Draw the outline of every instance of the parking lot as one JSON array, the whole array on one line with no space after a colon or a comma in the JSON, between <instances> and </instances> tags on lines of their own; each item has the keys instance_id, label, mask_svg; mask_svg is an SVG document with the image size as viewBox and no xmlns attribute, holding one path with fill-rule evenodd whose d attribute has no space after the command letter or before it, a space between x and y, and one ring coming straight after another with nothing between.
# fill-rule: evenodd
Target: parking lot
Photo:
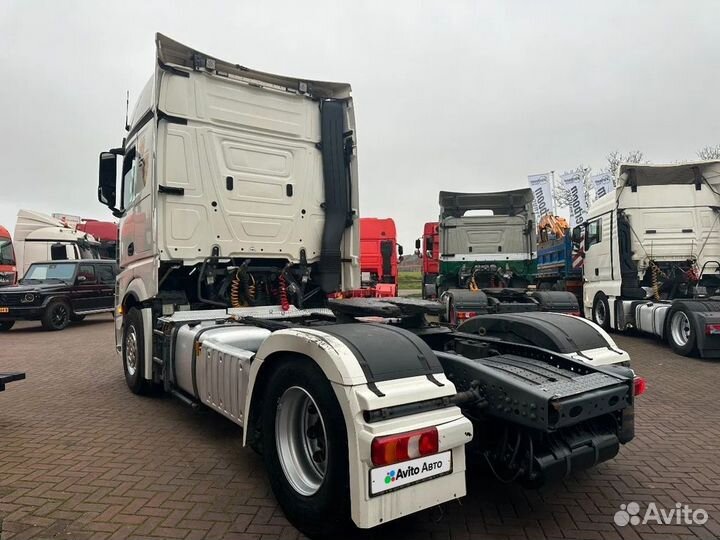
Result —
<instances>
[{"instance_id":1,"label":"parking lot","mask_svg":"<svg viewBox=\"0 0 720 540\"><path fill-rule=\"evenodd\" d=\"M37 323L23 323L0 337L0 371L24 370L28 379L12 383L0 395L0 521L3 540L30 538L102 539L134 537L260 539L296 539L300 535L284 518L272 497L260 457L242 446L240 429L220 416L204 411L194 411L172 398L138 398L128 392L113 346L112 322L106 314L54 333L42 331ZM397 521L373 531L373 538L443 539L486 538L720 538L720 404L718 394L720 363L679 357L651 339L618 337L619 345L631 353L636 371L648 379L649 388L637 405L637 437L612 461L536 492L502 484L476 469L471 476L468 498ZM617 526L613 518L621 505L632 502L671 510L677 502L705 510L710 519L702 526L648 524Z\"/></svg>"}]
</instances>

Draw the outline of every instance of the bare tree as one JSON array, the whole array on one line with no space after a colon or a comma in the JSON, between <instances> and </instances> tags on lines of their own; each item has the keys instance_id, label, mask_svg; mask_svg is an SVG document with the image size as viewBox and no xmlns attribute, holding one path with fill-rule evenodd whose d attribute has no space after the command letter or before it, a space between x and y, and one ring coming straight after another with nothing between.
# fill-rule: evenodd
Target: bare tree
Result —
<instances>
[{"instance_id":1,"label":"bare tree","mask_svg":"<svg viewBox=\"0 0 720 540\"><path fill-rule=\"evenodd\" d=\"M592 187L592 183L591 179L592 171L591 167L581 164L576 167L561 174L578 174L582 176L585 187L585 193L586 203L590 203L590 195ZM560 175L556 177L554 188L554 195L557 208L560 208L568 207L570 203L568 190L565 187Z\"/></svg>"},{"instance_id":2,"label":"bare tree","mask_svg":"<svg viewBox=\"0 0 720 540\"><path fill-rule=\"evenodd\" d=\"M706 146L699 150L697 153L698 158L702 160L715 160L720 159L720 144L714 146Z\"/></svg>"},{"instance_id":3,"label":"bare tree","mask_svg":"<svg viewBox=\"0 0 720 540\"><path fill-rule=\"evenodd\" d=\"M615 185L615 180L620 164L625 163L635 163L637 164L646 162L643 151L638 150L634 150L625 154L616 150L610 153L606 156L607 166L603 171L611 174L613 178L613 182Z\"/></svg>"}]
</instances>

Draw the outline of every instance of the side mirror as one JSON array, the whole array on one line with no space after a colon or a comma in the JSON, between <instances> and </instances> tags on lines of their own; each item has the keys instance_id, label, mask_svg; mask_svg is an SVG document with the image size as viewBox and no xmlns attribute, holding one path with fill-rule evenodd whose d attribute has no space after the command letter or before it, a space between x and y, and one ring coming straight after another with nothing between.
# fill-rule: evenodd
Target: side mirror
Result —
<instances>
[{"instance_id":1,"label":"side mirror","mask_svg":"<svg viewBox=\"0 0 720 540\"><path fill-rule=\"evenodd\" d=\"M401 258L402 257L404 252L403 247L403 246L398 244L397 246L398 250L398 254Z\"/></svg>"},{"instance_id":2,"label":"side mirror","mask_svg":"<svg viewBox=\"0 0 720 540\"><path fill-rule=\"evenodd\" d=\"M583 230L584 226L583 225L579 225L575 227L574 227L572 231L572 242L576 244L577 244L581 243L583 234Z\"/></svg>"},{"instance_id":3,"label":"side mirror","mask_svg":"<svg viewBox=\"0 0 720 540\"><path fill-rule=\"evenodd\" d=\"M421 241L420 239L416 239L415 244L415 249L418 250L421 248Z\"/></svg>"},{"instance_id":4,"label":"side mirror","mask_svg":"<svg viewBox=\"0 0 720 540\"><path fill-rule=\"evenodd\" d=\"M121 215L120 210L116 207L117 199L116 193L117 179L117 152L103 152L100 155L99 166L98 201L102 204L108 207L117 218Z\"/></svg>"},{"instance_id":5,"label":"side mirror","mask_svg":"<svg viewBox=\"0 0 720 540\"><path fill-rule=\"evenodd\" d=\"M80 275L77 277L77 281L78 283L85 282L87 280L86 276Z\"/></svg>"}]
</instances>

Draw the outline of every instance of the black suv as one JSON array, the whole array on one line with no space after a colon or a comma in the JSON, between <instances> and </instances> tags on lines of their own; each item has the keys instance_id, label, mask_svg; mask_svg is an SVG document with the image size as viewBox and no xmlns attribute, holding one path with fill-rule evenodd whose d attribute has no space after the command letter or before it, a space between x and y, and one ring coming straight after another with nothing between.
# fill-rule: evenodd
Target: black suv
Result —
<instances>
[{"instance_id":1,"label":"black suv","mask_svg":"<svg viewBox=\"0 0 720 540\"><path fill-rule=\"evenodd\" d=\"M68 260L37 263L31 265L18 285L0 288L0 331L9 330L17 320L40 320L43 327L49 330L62 330L71 322L81 321L85 315L113 311L114 303L115 280L117 273L117 264L111 260Z\"/></svg>"}]
</instances>

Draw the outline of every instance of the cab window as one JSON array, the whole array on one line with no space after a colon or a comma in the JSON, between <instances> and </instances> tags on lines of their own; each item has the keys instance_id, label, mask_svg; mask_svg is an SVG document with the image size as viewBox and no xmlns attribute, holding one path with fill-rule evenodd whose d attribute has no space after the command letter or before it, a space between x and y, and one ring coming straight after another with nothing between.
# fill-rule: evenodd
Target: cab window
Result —
<instances>
[{"instance_id":1,"label":"cab window","mask_svg":"<svg viewBox=\"0 0 720 540\"><path fill-rule=\"evenodd\" d=\"M132 203L136 195L135 178L136 180L137 167L136 152L134 148L127 152L123 160L122 179L123 196L122 199L122 208L128 208Z\"/></svg>"},{"instance_id":2,"label":"cab window","mask_svg":"<svg viewBox=\"0 0 720 540\"><path fill-rule=\"evenodd\" d=\"M426 257L431 258L433 257L434 246L433 243L433 238L432 236L428 236L427 238L426 236Z\"/></svg>"},{"instance_id":3,"label":"cab window","mask_svg":"<svg viewBox=\"0 0 720 540\"><path fill-rule=\"evenodd\" d=\"M585 250L596 244L601 242L602 238L602 232L601 219L597 219L587 223L587 231L585 237Z\"/></svg>"},{"instance_id":4,"label":"cab window","mask_svg":"<svg viewBox=\"0 0 720 540\"><path fill-rule=\"evenodd\" d=\"M67 248L65 244L54 244L50 246L51 260L64 260L68 259Z\"/></svg>"}]
</instances>

